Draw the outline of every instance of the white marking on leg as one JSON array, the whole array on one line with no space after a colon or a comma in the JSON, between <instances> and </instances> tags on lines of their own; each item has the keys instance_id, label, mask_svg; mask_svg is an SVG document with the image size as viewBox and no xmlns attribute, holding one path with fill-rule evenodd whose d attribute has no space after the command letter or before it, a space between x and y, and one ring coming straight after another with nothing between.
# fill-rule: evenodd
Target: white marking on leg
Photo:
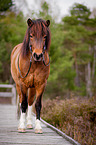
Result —
<instances>
[{"instance_id":1,"label":"white marking on leg","mask_svg":"<svg viewBox=\"0 0 96 145\"><path fill-rule=\"evenodd\" d=\"M35 133L42 133L42 126L41 128L40 120L38 119L36 119L35 124Z\"/></svg>"},{"instance_id":2,"label":"white marking on leg","mask_svg":"<svg viewBox=\"0 0 96 145\"><path fill-rule=\"evenodd\" d=\"M30 106L28 105L27 120L27 126L28 128L32 128L32 105Z\"/></svg>"},{"instance_id":3,"label":"white marking on leg","mask_svg":"<svg viewBox=\"0 0 96 145\"><path fill-rule=\"evenodd\" d=\"M21 113L19 124L18 129L25 129L26 127L25 122L26 124L26 113L22 113L22 110Z\"/></svg>"},{"instance_id":4,"label":"white marking on leg","mask_svg":"<svg viewBox=\"0 0 96 145\"><path fill-rule=\"evenodd\" d=\"M21 103L19 103L19 104L21 108Z\"/></svg>"}]
</instances>

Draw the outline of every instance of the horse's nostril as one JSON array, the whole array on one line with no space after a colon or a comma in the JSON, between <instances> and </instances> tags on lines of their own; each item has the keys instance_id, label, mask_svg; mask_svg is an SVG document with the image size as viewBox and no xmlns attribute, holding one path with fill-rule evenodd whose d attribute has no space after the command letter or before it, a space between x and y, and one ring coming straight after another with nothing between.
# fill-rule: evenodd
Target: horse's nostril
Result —
<instances>
[{"instance_id":1,"label":"horse's nostril","mask_svg":"<svg viewBox=\"0 0 96 145\"><path fill-rule=\"evenodd\" d=\"M34 59L36 57L36 53L34 53Z\"/></svg>"},{"instance_id":2,"label":"horse's nostril","mask_svg":"<svg viewBox=\"0 0 96 145\"><path fill-rule=\"evenodd\" d=\"M43 54L41 52L41 57L43 57Z\"/></svg>"}]
</instances>

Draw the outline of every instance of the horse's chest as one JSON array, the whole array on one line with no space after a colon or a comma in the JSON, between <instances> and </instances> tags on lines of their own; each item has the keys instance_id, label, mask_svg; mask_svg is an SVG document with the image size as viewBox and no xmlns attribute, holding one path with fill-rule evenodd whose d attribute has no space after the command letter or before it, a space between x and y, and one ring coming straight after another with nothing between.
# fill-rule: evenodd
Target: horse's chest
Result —
<instances>
[{"instance_id":1,"label":"horse's chest","mask_svg":"<svg viewBox=\"0 0 96 145\"><path fill-rule=\"evenodd\" d=\"M48 77L48 69L42 70L44 69L36 69L35 71L30 73L28 77L26 78L25 83L27 87L32 87L35 86L33 87L39 86L46 82L46 81Z\"/></svg>"},{"instance_id":2,"label":"horse's chest","mask_svg":"<svg viewBox=\"0 0 96 145\"><path fill-rule=\"evenodd\" d=\"M35 85L39 85L43 83L44 83L47 78L46 74L42 71L38 72L35 72L34 75L34 83Z\"/></svg>"}]
</instances>

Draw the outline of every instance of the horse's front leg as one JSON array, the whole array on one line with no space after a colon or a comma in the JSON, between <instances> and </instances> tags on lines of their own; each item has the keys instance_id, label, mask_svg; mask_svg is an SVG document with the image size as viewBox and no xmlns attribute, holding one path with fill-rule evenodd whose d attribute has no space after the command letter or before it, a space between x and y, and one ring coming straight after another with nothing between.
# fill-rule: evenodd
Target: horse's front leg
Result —
<instances>
[{"instance_id":1,"label":"horse's front leg","mask_svg":"<svg viewBox=\"0 0 96 145\"><path fill-rule=\"evenodd\" d=\"M26 124L25 125L26 121L26 113L27 105L28 107L26 92L27 94L27 88L24 86L22 86L21 89L21 114L18 128L18 132L25 132Z\"/></svg>"},{"instance_id":2,"label":"horse's front leg","mask_svg":"<svg viewBox=\"0 0 96 145\"><path fill-rule=\"evenodd\" d=\"M33 120L32 117L33 119L32 110L32 105L34 101L34 99L36 92L35 88L29 88L28 91L28 105L27 118L27 127L28 129L32 129L33 127Z\"/></svg>"},{"instance_id":3,"label":"horse's front leg","mask_svg":"<svg viewBox=\"0 0 96 145\"><path fill-rule=\"evenodd\" d=\"M45 84L41 86L36 89L36 101L35 105L36 111L36 116L35 129L35 133L42 133L42 128L40 122L40 114L42 105L41 102L42 96L44 91L45 85Z\"/></svg>"}]
</instances>

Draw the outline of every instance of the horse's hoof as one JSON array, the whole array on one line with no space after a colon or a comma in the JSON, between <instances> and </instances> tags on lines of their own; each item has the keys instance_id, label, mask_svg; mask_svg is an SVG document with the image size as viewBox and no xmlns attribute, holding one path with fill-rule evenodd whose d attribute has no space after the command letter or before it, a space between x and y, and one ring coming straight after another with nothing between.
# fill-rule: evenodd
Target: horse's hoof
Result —
<instances>
[{"instance_id":1,"label":"horse's hoof","mask_svg":"<svg viewBox=\"0 0 96 145\"><path fill-rule=\"evenodd\" d=\"M28 124L27 127L27 129L33 129L32 125L30 124Z\"/></svg>"},{"instance_id":2,"label":"horse's hoof","mask_svg":"<svg viewBox=\"0 0 96 145\"><path fill-rule=\"evenodd\" d=\"M38 134L42 134L43 133L42 129L37 130L39 129L35 129L35 133Z\"/></svg>"},{"instance_id":3,"label":"horse's hoof","mask_svg":"<svg viewBox=\"0 0 96 145\"><path fill-rule=\"evenodd\" d=\"M26 130L22 128L18 128L18 132L21 133L26 133Z\"/></svg>"}]
</instances>

